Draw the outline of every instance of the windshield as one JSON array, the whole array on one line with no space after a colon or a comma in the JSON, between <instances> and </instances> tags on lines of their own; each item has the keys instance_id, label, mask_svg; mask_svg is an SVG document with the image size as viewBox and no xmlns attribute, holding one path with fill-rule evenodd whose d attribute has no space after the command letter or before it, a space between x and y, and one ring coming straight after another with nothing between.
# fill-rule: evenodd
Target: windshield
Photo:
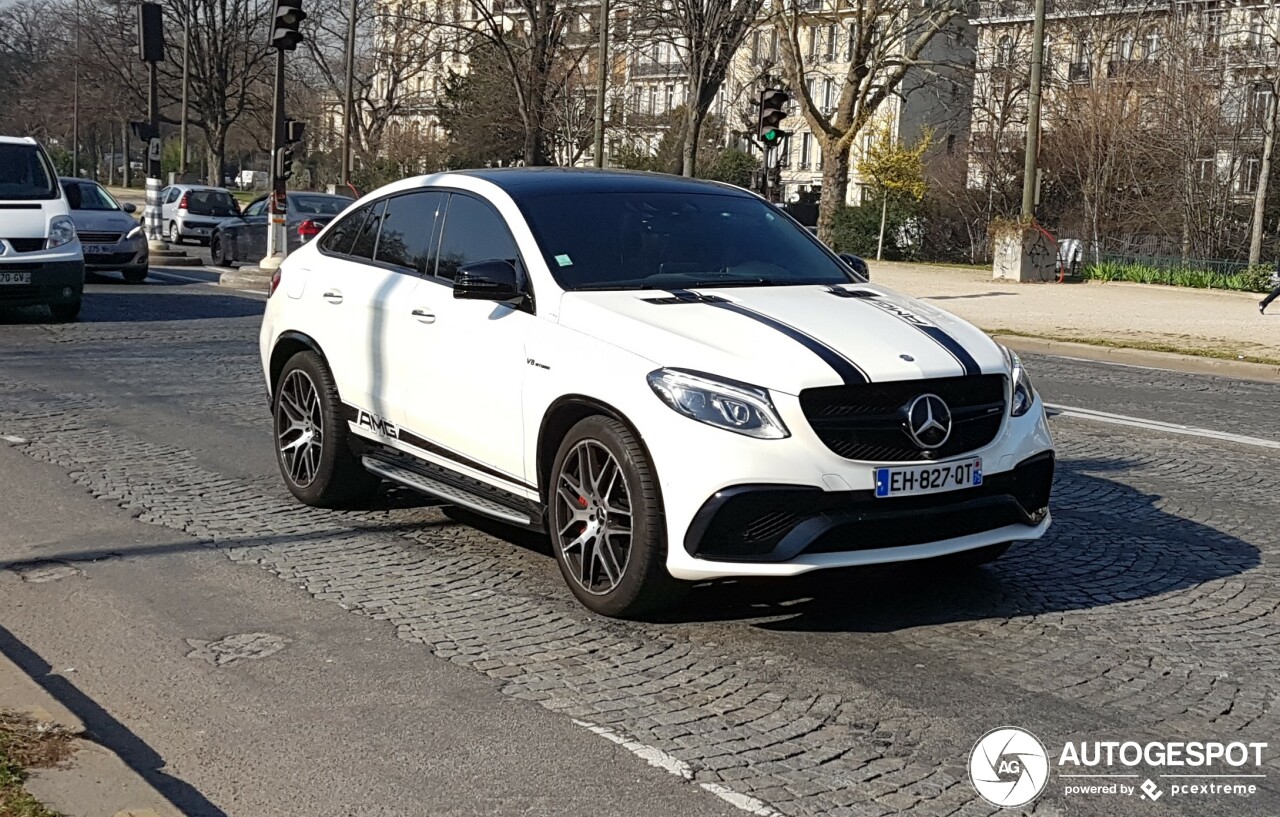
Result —
<instances>
[{"instance_id":1,"label":"windshield","mask_svg":"<svg viewBox=\"0 0 1280 817\"><path fill-rule=\"evenodd\" d=\"M290 194L288 198L288 207L291 214L308 215L322 215L333 216L341 212L351 203L351 199L343 197L326 195L298 195Z\"/></svg>"},{"instance_id":2,"label":"windshield","mask_svg":"<svg viewBox=\"0 0 1280 817\"><path fill-rule=\"evenodd\" d=\"M841 284L854 280L820 244L771 205L752 198L711 193L638 193L535 196L522 202L522 209L556 280L566 290L818 284Z\"/></svg>"},{"instance_id":3,"label":"windshield","mask_svg":"<svg viewBox=\"0 0 1280 817\"><path fill-rule=\"evenodd\" d=\"M238 214L235 201L227 191L219 190L191 190L186 194L187 202L187 211L193 215L220 216L234 216Z\"/></svg>"},{"instance_id":4,"label":"windshield","mask_svg":"<svg viewBox=\"0 0 1280 817\"><path fill-rule=\"evenodd\" d=\"M99 211L117 211L121 208L112 197L98 184L91 182L64 182L63 187L72 210Z\"/></svg>"},{"instance_id":5,"label":"windshield","mask_svg":"<svg viewBox=\"0 0 1280 817\"><path fill-rule=\"evenodd\" d=\"M36 145L4 143L0 145L0 200L59 199L59 193L52 170L40 149Z\"/></svg>"}]
</instances>

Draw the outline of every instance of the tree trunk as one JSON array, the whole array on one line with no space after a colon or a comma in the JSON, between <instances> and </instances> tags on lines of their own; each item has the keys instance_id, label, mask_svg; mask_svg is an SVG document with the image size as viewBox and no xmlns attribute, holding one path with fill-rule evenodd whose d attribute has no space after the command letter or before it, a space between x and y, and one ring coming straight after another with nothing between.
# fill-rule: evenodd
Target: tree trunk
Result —
<instances>
[{"instance_id":1,"label":"tree trunk","mask_svg":"<svg viewBox=\"0 0 1280 817\"><path fill-rule=\"evenodd\" d=\"M1251 267L1260 264L1264 226L1266 200L1274 145L1276 122L1276 95L1272 93L1266 116L1264 145L1255 195L1252 229L1248 262Z\"/></svg>"},{"instance_id":2,"label":"tree trunk","mask_svg":"<svg viewBox=\"0 0 1280 817\"><path fill-rule=\"evenodd\" d=\"M226 149L227 125L222 127L203 129L206 138L208 163L206 183L213 186L223 186L223 168Z\"/></svg>"},{"instance_id":3,"label":"tree trunk","mask_svg":"<svg viewBox=\"0 0 1280 817\"><path fill-rule=\"evenodd\" d=\"M123 186L127 188L132 186L132 171L130 154L129 131L129 125L127 121L121 121L121 135L122 139L121 150L123 160L122 165L122 172Z\"/></svg>"},{"instance_id":4,"label":"tree trunk","mask_svg":"<svg viewBox=\"0 0 1280 817\"><path fill-rule=\"evenodd\" d=\"M699 142L704 116L700 113L695 91L691 86L688 100L686 104L684 134L681 166L680 171L682 176L690 178L696 176L696 167Z\"/></svg>"},{"instance_id":5,"label":"tree trunk","mask_svg":"<svg viewBox=\"0 0 1280 817\"><path fill-rule=\"evenodd\" d=\"M886 188L882 196L882 212L880 225L876 261L883 261L883 254L884 238L887 220L887 213L888 191Z\"/></svg>"},{"instance_id":6,"label":"tree trunk","mask_svg":"<svg viewBox=\"0 0 1280 817\"><path fill-rule=\"evenodd\" d=\"M850 152L847 146L841 147L838 141L833 140L823 146L823 164L821 197L819 201L818 238L830 247L834 238L834 226L837 212L844 207L850 172Z\"/></svg>"}]
</instances>

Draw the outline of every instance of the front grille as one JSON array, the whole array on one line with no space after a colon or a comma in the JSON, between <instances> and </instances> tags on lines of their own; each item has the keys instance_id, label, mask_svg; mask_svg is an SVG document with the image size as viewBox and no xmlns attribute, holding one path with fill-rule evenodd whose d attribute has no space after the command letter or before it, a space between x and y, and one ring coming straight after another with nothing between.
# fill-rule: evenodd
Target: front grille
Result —
<instances>
[{"instance_id":1,"label":"front grille","mask_svg":"<svg viewBox=\"0 0 1280 817\"><path fill-rule=\"evenodd\" d=\"M77 232L82 243L97 244L114 244L120 240L122 234L118 232L113 233L109 232Z\"/></svg>"},{"instance_id":2,"label":"front grille","mask_svg":"<svg viewBox=\"0 0 1280 817\"><path fill-rule=\"evenodd\" d=\"M116 253L112 254L85 254L85 260L87 264L96 265L106 265L127 264L131 262L136 255L133 253Z\"/></svg>"},{"instance_id":3,"label":"front grille","mask_svg":"<svg viewBox=\"0 0 1280 817\"><path fill-rule=\"evenodd\" d=\"M1004 375L978 375L959 377L863 384L803 390L800 396L802 408L814 431L829 449L846 459L875 462L897 462L948 458L979 449L994 441L1004 418L1006 384ZM952 432L946 443L936 450L922 450L909 436L904 426L907 407L915 398L925 394L936 394L947 403L952 415Z\"/></svg>"},{"instance_id":4,"label":"front grille","mask_svg":"<svg viewBox=\"0 0 1280 817\"><path fill-rule=\"evenodd\" d=\"M44 249L45 245L45 238L9 238L4 240L6 240L12 247L15 252L21 253L38 251Z\"/></svg>"}]
</instances>

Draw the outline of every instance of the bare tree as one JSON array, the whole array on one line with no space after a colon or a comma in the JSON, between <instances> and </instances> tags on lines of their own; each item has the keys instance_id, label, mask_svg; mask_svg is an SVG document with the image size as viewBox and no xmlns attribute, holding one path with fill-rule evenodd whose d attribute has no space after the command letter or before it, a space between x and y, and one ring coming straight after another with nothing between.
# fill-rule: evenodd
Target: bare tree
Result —
<instances>
[{"instance_id":1,"label":"bare tree","mask_svg":"<svg viewBox=\"0 0 1280 817\"><path fill-rule=\"evenodd\" d=\"M850 174L850 152L855 140L877 116L885 102L899 92L910 70L931 71L937 63L924 57L930 43L966 13L966 3L957 0L779 0L772 20L781 40L782 66L793 97L822 151L822 190L819 204L818 235L830 241L836 212L846 200ZM848 48L844 55L833 55L829 45L822 49L815 40L834 25L847 36ZM832 79L839 87L833 108L823 103L808 80Z\"/></svg>"}]
</instances>

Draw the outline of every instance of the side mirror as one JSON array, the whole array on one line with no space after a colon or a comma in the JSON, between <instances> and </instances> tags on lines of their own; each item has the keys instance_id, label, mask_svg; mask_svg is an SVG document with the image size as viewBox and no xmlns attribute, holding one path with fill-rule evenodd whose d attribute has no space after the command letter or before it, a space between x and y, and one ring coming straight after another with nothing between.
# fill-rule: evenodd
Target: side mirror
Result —
<instances>
[{"instance_id":1,"label":"side mirror","mask_svg":"<svg viewBox=\"0 0 1280 817\"><path fill-rule=\"evenodd\" d=\"M857 273L868 281L872 280L867 263L861 257L847 253L841 253L838 257L849 266Z\"/></svg>"},{"instance_id":2,"label":"side mirror","mask_svg":"<svg viewBox=\"0 0 1280 817\"><path fill-rule=\"evenodd\" d=\"M521 289L521 276L514 264L505 260L487 260L464 265L458 269L453 286L453 294L455 299L487 300L500 302L509 301L523 297Z\"/></svg>"},{"instance_id":3,"label":"side mirror","mask_svg":"<svg viewBox=\"0 0 1280 817\"><path fill-rule=\"evenodd\" d=\"M137 210L136 206L132 203L124 203L122 206L123 211L128 214L134 214Z\"/></svg>"}]
</instances>

